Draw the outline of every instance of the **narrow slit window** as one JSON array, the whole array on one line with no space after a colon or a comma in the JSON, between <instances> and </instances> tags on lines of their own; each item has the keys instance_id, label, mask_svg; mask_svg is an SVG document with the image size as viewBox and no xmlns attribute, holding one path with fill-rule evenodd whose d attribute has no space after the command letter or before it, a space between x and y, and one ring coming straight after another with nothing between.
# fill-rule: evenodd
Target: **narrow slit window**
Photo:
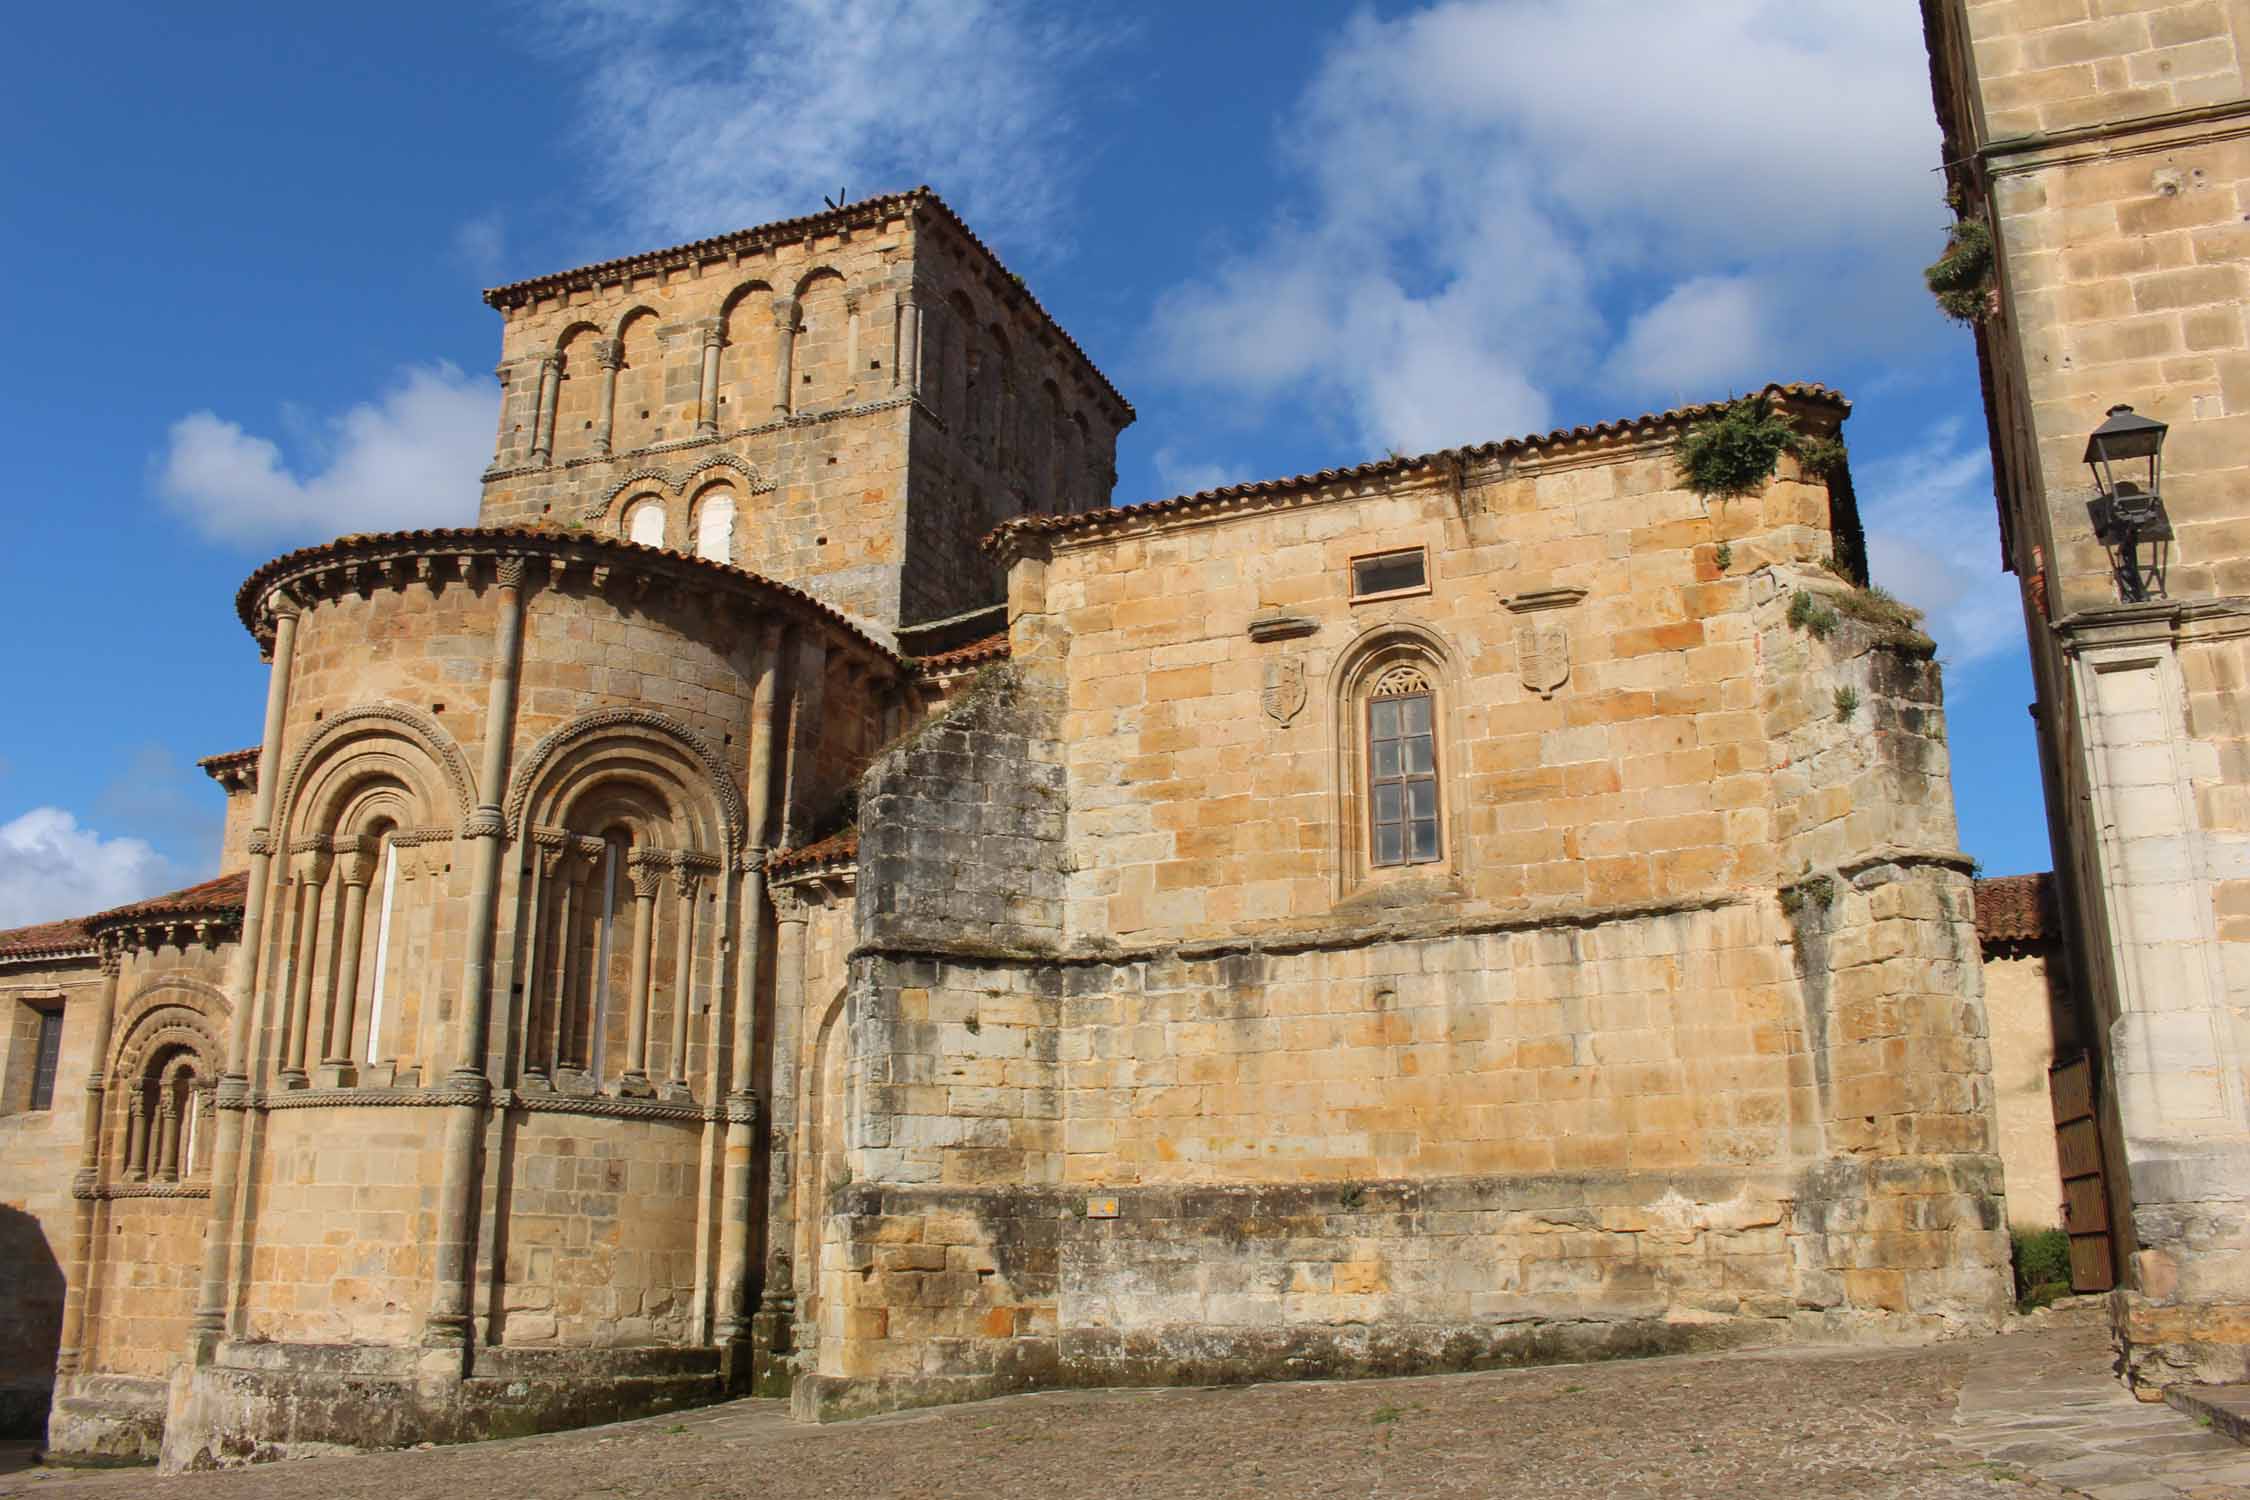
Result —
<instances>
[{"instance_id":1,"label":"narrow slit window","mask_svg":"<svg viewBox=\"0 0 2250 1500\"><path fill-rule=\"evenodd\" d=\"M1352 563L1352 594L1355 599L1421 590L1428 587L1426 552L1421 547L1354 559Z\"/></svg>"},{"instance_id":2,"label":"narrow slit window","mask_svg":"<svg viewBox=\"0 0 2250 1500\"><path fill-rule=\"evenodd\" d=\"M52 1109L59 1062L63 1015L60 1010L38 1010L37 1015L37 1029L29 1109L43 1111Z\"/></svg>"},{"instance_id":3,"label":"narrow slit window","mask_svg":"<svg viewBox=\"0 0 2250 1500\"><path fill-rule=\"evenodd\" d=\"M1439 814L1431 695L1427 691L1379 694L1369 701L1370 809L1371 864L1385 866L1433 862L1439 859Z\"/></svg>"}]
</instances>

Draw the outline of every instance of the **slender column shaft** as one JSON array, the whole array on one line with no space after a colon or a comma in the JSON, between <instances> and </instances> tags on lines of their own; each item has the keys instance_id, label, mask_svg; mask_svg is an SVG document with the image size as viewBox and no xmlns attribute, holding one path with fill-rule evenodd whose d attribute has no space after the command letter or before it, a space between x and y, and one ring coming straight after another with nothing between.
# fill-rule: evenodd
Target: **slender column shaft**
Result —
<instances>
[{"instance_id":1,"label":"slender column shaft","mask_svg":"<svg viewBox=\"0 0 2250 1500\"><path fill-rule=\"evenodd\" d=\"M152 1176L158 1181L176 1181L181 1175L178 1162L180 1118L178 1109L168 1101L159 1111L159 1121Z\"/></svg>"},{"instance_id":2,"label":"slender column shaft","mask_svg":"<svg viewBox=\"0 0 2250 1500\"><path fill-rule=\"evenodd\" d=\"M677 883L678 912L672 1033L667 1068L667 1080L679 1089L687 1087L686 1059L689 1031L689 1018L695 993L694 945L698 907L698 883L695 875L682 866Z\"/></svg>"},{"instance_id":3,"label":"slender column shaft","mask_svg":"<svg viewBox=\"0 0 2250 1500\"><path fill-rule=\"evenodd\" d=\"M909 291L900 294L897 305L897 351L895 356L892 385L896 388L902 388L911 394L918 394L921 388L921 311L914 293Z\"/></svg>"},{"instance_id":4,"label":"slender column shaft","mask_svg":"<svg viewBox=\"0 0 2250 1500\"><path fill-rule=\"evenodd\" d=\"M585 876L566 864L554 934L555 998L552 1052L553 1066L559 1070L577 1061L574 1036L583 983L583 968L578 959L585 898ZM577 855L568 856L575 863Z\"/></svg>"},{"instance_id":5,"label":"slender column shaft","mask_svg":"<svg viewBox=\"0 0 2250 1500\"><path fill-rule=\"evenodd\" d=\"M746 776L745 871L742 890L737 966L730 1010L732 1020L725 1105L727 1124L723 1157L716 1339L723 1346L739 1346L748 1340L752 1311L748 1301L751 1276L750 1226L756 1110L753 1076L765 919L763 864L769 839L778 722L774 706L782 639L779 625L768 624L762 637L752 695Z\"/></svg>"},{"instance_id":6,"label":"slender column shaft","mask_svg":"<svg viewBox=\"0 0 2250 1500\"><path fill-rule=\"evenodd\" d=\"M480 801L469 826L475 840L465 967L453 1067L446 1086L463 1100L447 1110L432 1295L424 1330L424 1344L448 1348L468 1345L479 1178L478 1144L490 1087L487 1057L491 975L505 829L500 803L510 766L522 643L524 563L521 558L502 558L496 566L497 622L479 782Z\"/></svg>"},{"instance_id":7,"label":"slender column shaft","mask_svg":"<svg viewBox=\"0 0 2250 1500\"><path fill-rule=\"evenodd\" d=\"M627 1062L626 1076L638 1080L646 1080L648 1039L652 998L652 966L656 898L662 872L643 866L633 871L634 919L630 960Z\"/></svg>"},{"instance_id":8,"label":"slender column shaft","mask_svg":"<svg viewBox=\"0 0 2250 1500\"><path fill-rule=\"evenodd\" d=\"M547 355L541 361L532 458L535 464L551 463L554 441L554 432L561 366L559 355Z\"/></svg>"},{"instance_id":9,"label":"slender column shaft","mask_svg":"<svg viewBox=\"0 0 2250 1500\"><path fill-rule=\"evenodd\" d=\"M547 983L546 942L553 920L548 908L545 878L552 856L543 849L533 848L528 863L529 898L526 906L530 927L522 958L524 974L523 1031L520 1067L525 1077L545 1077L548 1063L542 1053L545 1031L544 1003L550 987Z\"/></svg>"},{"instance_id":10,"label":"slender column shaft","mask_svg":"<svg viewBox=\"0 0 2250 1500\"><path fill-rule=\"evenodd\" d=\"M253 803L250 863L239 944L226 988L231 1009L228 1055L219 1064L225 1069L215 1094L216 1120L209 1222L194 1321L194 1358L199 1365L208 1361L224 1326L227 1282L240 1229L236 1221L236 1187L238 1181L254 1011L264 945L265 913L272 881L272 828L298 622L294 609L277 611L269 688Z\"/></svg>"},{"instance_id":11,"label":"slender column shaft","mask_svg":"<svg viewBox=\"0 0 2250 1500\"><path fill-rule=\"evenodd\" d=\"M282 1073L285 1080L303 1083L318 941L326 871L314 863L301 878L292 989Z\"/></svg>"},{"instance_id":12,"label":"slender column shaft","mask_svg":"<svg viewBox=\"0 0 2250 1500\"><path fill-rule=\"evenodd\" d=\"M704 335L698 397L697 431L701 435L715 435L719 429L718 387L723 336L721 329L712 327Z\"/></svg>"},{"instance_id":13,"label":"slender column shaft","mask_svg":"<svg viewBox=\"0 0 2250 1500\"><path fill-rule=\"evenodd\" d=\"M856 388L860 383L861 308L856 297L847 303L844 375L844 384L847 389Z\"/></svg>"},{"instance_id":14,"label":"slender column shaft","mask_svg":"<svg viewBox=\"0 0 2250 1500\"><path fill-rule=\"evenodd\" d=\"M325 1062L340 1065L352 1063L356 1032L359 973L369 881L363 876L346 880L343 915L336 965L336 983Z\"/></svg>"},{"instance_id":15,"label":"slender column shaft","mask_svg":"<svg viewBox=\"0 0 2250 1500\"><path fill-rule=\"evenodd\" d=\"M775 418L787 418L792 407L793 357L798 311L796 299L776 297L773 304L775 346L773 362L774 378L772 413Z\"/></svg>"},{"instance_id":16,"label":"slender column shaft","mask_svg":"<svg viewBox=\"0 0 2250 1500\"><path fill-rule=\"evenodd\" d=\"M138 1096L132 1101L126 1154L127 1166L125 1175L128 1181L142 1181L146 1179L149 1117L145 1101Z\"/></svg>"},{"instance_id":17,"label":"slender column shaft","mask_svg":"<svg viewBox=\"0 0 2250 1500\"><path fill-rule=\"evenodd\" d=\"M595 359L602 373L591 449L596 456L608 456L612 450L616 397L622 351L619 341L603 340L594 344Z\"/></svg>"},{"instance_id":18,"label":"slender column shaft","mask_svg":"<svg viewBox=\"0 0 2250 1500\"><path fill-rule=\"evenodd\" d=\"M107 943L101 951L102 981L93 1013L92 1066L84 1087L80 1118L81 1136L78 1183L89 1188L98 1185L104 1175L101 1133L108 1082L106 1069L120 983L122 956L114 943ZM79 1369L95 1234L95 1199L89 1194L75 1197L70 1268L66 1285L57 1361L58 1381L67 1382Z\"/></svg>"},{"instance_id":19,"label":"slender column shaft","mask_svg":"<svg viewBox=\"0 0 2250 1500\"><path fill-rule=\"evenodd\" d=\"M775 1120L791 1122L795 1162L786 1177L776 1173L777 1189L772 1196L773 1240L793 1246L796 1307L805 1308L804 1292L815 1269L814 1240L818 1233L821 1183L813 1179L818 1166L809 1153L817 1132L807 1127L812 1109L818 1109L807 1088L805 962L809 912L803 899L776 903L780 924L775 983L772 1110Z\"/></svg>"}]
</instances>

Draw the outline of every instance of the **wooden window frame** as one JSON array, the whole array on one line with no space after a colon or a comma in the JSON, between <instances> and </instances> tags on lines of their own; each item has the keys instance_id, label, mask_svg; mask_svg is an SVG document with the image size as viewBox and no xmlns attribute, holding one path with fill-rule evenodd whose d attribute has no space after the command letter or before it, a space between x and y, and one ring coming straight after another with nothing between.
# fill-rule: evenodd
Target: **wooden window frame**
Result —
<instances>
[{"instance_id":1,"label":"wooden window frame","mask_svg":"<svg viewBox=\"0 0 2250 1500\"><path fill-rule=\"evenodd\" d=\"M51 1112L60 1069L62 1034L65 1022L65 1008L59 1005L52 1008L33 1004L29 1007L37 1018L32 1029L30 1066L26 1111ZM53 1052L49 1056L50 1038Z\"/></svg>"},{"instance_id":2,"label":"wooden window frame","mask_svg":"<svg viewBox=\"0 0 2250 1500\"><path fill-rule=\"evenodd\" d=\"M1432 592L1429 552L1425 545L1389 549L1352 556L1347 565L1347 579L1350 601L1353 605L1428 595ZM1362 564L1410 556L1418 556L1421 563L1422 580L1419 584L1401 588L1366 592L1361 592L1358 587L1359 570Z\"/></svg>"},{"instance_id":3,"label":"wooden window frame","mask_svg":"<svg viewBox=\"0 0 2250 1500\"><path fill-rule=\"evenodd\" d=\"M1363 703L1364 745L1363 783L1366 800L1366 859L1369 870L1390 870L1445 862L1445 812L1438 752L1438 704L1436 694L1426 683L1416 690L1393 692L1369 691ZM1419 734L1404 732L1394 736L1378 736L1374 720L1379 705L1420 702L1426 705L1426 726ZM1380 813L1380 787L1395 785L1400 788L1399 858L1386 860L1381 853L1381 833L1386 824ZM1429 768L1424 772L1405 770L1405 748L1416 737L1429 741ZM1401 769L1396 775L1382 776L1377 771L1378 745L1395 742L1401 748ZM1412 809L1412 788L1418 784L1428 784L1431 810L1427 820L1417 818ZM1423 820L1432 826L1428 854L1416 854L1412 830Z\"/></svg>"}]
</instances>

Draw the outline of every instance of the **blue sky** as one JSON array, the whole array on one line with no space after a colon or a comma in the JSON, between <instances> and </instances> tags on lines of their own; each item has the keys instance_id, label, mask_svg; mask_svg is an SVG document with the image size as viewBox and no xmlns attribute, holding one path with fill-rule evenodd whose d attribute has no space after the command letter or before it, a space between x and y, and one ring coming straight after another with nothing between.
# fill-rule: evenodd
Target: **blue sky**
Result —
<instances>
[{"instance_id":1,"label":"blue sky","mask_svg":"<svg viewBox=\"0 0 2250 1500\"><path fill-rule=\"evenodd\" d=\"M203 876L214 866L222 798L191 761L255 740L265 673L231 608L240 579L273 552L350 529L469 521L493 426L499 324L480 287L817 208L823 195L935 185L1020 273L1140 410L1121 447L1119 501L1709 400L1774 379L1822 379L1856 399L1848 433L1879 580L1929 611L1944 661L1963 845L1995 874L2047 867L2019 611L1998 554L1970 338L1936 316L1918 282L1947 222L1915 7L1841 0L1453 0L1444 4L1138 5L1116 13L1011 0L672 0L302 6L273 3L33 7L12 19L11 140L0 173L0 263L18 289L13 358L0 362L0 403L17 474L0 574L12 680L0 736L0 926L93 910Z\"/></svg>"}]
</instances>

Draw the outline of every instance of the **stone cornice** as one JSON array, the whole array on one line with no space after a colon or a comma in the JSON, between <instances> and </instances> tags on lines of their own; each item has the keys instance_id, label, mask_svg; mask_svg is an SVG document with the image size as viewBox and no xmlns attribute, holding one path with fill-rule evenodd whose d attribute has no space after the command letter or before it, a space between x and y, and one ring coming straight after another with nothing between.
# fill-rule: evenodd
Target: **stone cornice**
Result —
<instances>
[{"instance_id":1,"label":"stone cornice","mask_svg":"<svg viewBox=\"0 0 2250 1500\"><path fill-rule=\"evenodd\" d=\"M433 588L487 584L499 563L523 558L548 587L571 585L604 591L614 586L691 597L699 594L761 615L772 614L820 629L875 671L897 674L904 661L842 613L801 590L724 563L591 533L502 526L352 535L277 557L254 572L237 591L237 616L265 648L271 640L275 610L348 595L421 583Z\"/></svg>"}]
</instances>

